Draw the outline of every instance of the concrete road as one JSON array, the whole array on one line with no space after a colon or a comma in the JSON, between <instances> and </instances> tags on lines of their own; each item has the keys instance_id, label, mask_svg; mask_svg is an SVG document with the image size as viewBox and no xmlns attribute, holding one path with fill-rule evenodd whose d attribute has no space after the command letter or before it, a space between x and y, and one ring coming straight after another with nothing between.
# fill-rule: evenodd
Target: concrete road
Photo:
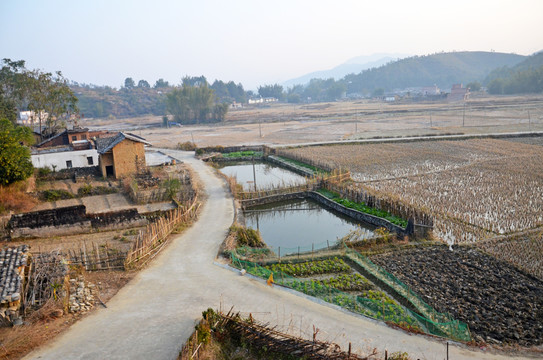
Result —
<instances>
[{"instance_id":1,"label":"concrete road","mask_svg":"<svg viewBox=\"0 0 543 360\"><path fill-rule=\"evenodd\" d=\"M284 330L310 338L313 325L320 329L317 339L335 342L345 348L351 342L355 352L366 353L375 348L382 352L386 349L390 352L407 351L413 359L445 359L446 349L444 340L407 334L375 321L345 312L333 306L312 301L302 295L277 287L269 287L262 281L239 274L213 263L219 247L225 237L233 219L233 203L221 179L215 175L212 169L195 160L190 153L168 151L170 155L191 164L202 180L208 196L200 218L192 227L173 240L148 268L141 272L113 298L108 303L108 308L100 308L75 324L66 332L52 342L30 354L26 359L176 359L183 343L190 336L202 311L209 307L229 310L231 306L245 314L252 313L257 320L268 322ZM461 346L450 346L450 359L505 359L508 357L477 351L471 351Z\"/></svg>"}]
</instances>

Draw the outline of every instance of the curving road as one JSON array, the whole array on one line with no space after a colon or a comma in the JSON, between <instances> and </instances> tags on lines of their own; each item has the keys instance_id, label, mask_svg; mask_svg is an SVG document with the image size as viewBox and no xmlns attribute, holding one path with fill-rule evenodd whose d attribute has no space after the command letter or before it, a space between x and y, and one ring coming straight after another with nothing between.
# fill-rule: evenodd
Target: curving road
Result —
<instances>
[{"instance_id":1,"label":"curving road","mask_svg":"<svg viewBox=\"0 0 543 360\"><path fill-rule=\"evenodd\" d=\"M368 352L374 348L391 352L407 351L413 359L444 359L446 355L445 343L441 340L420 336L413 336L369 319L353 315L326 304L314 302L299 294L277 287L269 287L262 281L246 277L213 263L220 244L224 239L233 220L233 208L232 201L222 181L211 169L193 157L191 153L167 150L168 154L191 165L201 178L208 197L199 219L194 225L172 241L150 266L141 272L115 296L108 303L108 308L100 308L76 323L67 331L52 342L28 355L28 359L176 359L183 343L190 335L202 311L209 307L229 310L231 306L244 313L251 312L256 319L270 323L295 334L311 337L313 325L320 329L318 339L336 342L345 348L350 341L355 352ZM508 359L508 357L477 351L472 351L460 346L450 346L450 359Z\"/></svg>"}]
</instances>

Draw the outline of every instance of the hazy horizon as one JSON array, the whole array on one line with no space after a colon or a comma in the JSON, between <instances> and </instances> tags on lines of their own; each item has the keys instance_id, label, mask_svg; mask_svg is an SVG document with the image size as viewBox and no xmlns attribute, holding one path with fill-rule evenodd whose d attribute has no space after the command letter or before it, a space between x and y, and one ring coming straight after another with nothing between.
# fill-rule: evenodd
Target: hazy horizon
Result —
<instances>
[{"instance_id":1,"label":"hazy horizon","mask_svg":"<svg viewBox=\"0 0 543 360\"><path fill-rule=\"evenodd\" d=\"M48 71L60 70L69 80L119 88L127 77L147 80L152 86L159 77L177 85L183 76L205 76L211 83L215 80L241 82L246 90L255 89L260 85L278 83L316 71L331 69L356 57L378 53L401 53L417 55L456 51L491 51L529 55L543 49L537 34L543 33L543 24L540 20L543 2L535 0L503 1L457 1L453 7L433 1L390 1L381 4L350 1L285 1L269 3L244 0L231 2L214 1L114 1L71 2L66 0L40 1L23 1L8 0L0 2L0 17L4 30L0 35L0 57L26 61L27 68Z\"/></svg>"}]
</instances>

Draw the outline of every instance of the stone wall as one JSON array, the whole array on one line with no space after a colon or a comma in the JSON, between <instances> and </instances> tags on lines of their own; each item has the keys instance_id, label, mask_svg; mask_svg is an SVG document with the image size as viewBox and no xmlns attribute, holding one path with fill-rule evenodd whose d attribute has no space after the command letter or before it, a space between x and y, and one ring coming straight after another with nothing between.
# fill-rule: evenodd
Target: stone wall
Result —
<instances>
[{"instance_id":1,"label":"stone wall","mask_svg":"<svg viewBox=\"0 0 543 360\"><path fill-rule=\"evenodd\" d=\"M8 223L9 234L12 239L28 237L44 237L84 233L90 232L94 229L107 230L119 229L145 225L149 222L141 216L135 208L105 213L87 214L85 205L79 205L67 207L44 210L14 215L11 218Z\"/></svg>"},{"instance_id":2,"label":"stone wall","mask_svg":"<svg viewBox=\"0 0 543 360\"><path fill-rule=\"evenodd\" d=\"M354 219L368 223L377 227L383 227L392 232L396 233L400 235L406 235L406 231L401 227L390 222L388 220L364 213L348 208L340 204L335 202L316 192L308 192L307 195L310 198L315 200L324 205L337 211Z\"/></svg>"},{"instance_id":3,"label":"stone wall","mask_svg":"<svg viewBox=\"0 0 543 360\"><path fill-rule=\"evenodd\" d=\"M68 224L74 224L87 221L85 218L86 208L84 205L76 205L74 206L64 207L60 208L43 210L14 215L13 214L7 226L12 229L19 228L29 228L33 229L48 226L60 226Z\"/></svg>"},{"instance_id":4,"label":"stone wall","mask_svg":"<svg viewBox=\"0 0 543 360\"><path fill-rule=\"evenodd\" d=\"M299 192L294 193L275 195L256 199L244 200L241 201L242 207L244 209L248 207L295 199L311 198L312 199L327 207L339 212L356 220L370 224L376 227L383 227L390 231L399 235L408 235L405 229L388 221L388 220L354 210L337 203L316 192ZM428 229L417 229L417 225L415 225L415 234L425 235Z\"/></svg>"},{"instance_id":5,"label":"stone wall","mask_svg":"<svg viewBox=\"0 0 543 360\"><path fill-rule=\"evenodd\" d=\"M300 175L304 176L309 177L313 176L314 172L311 170L307 168L300 166L298 166L289 162L283 160L276 156L269 156L265 159L269 162L275 164L292 171Z\"/></svg>"},{"instance_id":6,"label":"stone wall","mask_svg":"<svg viewBox=\"0 0 543 360\"><path fill-rule=\"evenodd\" d=\"M253 199L241 200L241 205L243 209L250 207L267 204L277 202L296 199L303 199L307 197L307 193L303 192L297 192L295 193L281 194L264 197Z\"/></svg>"}]
</instances>

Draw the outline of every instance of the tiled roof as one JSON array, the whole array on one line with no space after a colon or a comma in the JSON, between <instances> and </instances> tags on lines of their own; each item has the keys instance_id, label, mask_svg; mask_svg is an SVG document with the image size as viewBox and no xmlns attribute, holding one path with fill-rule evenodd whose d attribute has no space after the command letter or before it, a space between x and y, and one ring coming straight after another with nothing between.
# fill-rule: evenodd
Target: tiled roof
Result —
<instances>
[{"instance_id":1,"label":"tiled roof","mask_svg":"<svg viewBox=\"0 0 543 360\"><path fill-rule=\"evenodd\" d=\"M119 132L117 135L111 137L101 138L96 138L96 147L99 154L103 154L107 152L125 139L128 139L134 141L143 143L147 145L152 145L141 137L128 133Z\"/></svg>"},{"instance_id":2,"label":"tiled roof","mask_svg":"<svg viewBox=\"0 0 543 360\"><path fill-rule=\"evenodd\" d=\"M20 269L23 266L27 265L28 255L27 256L28 249L28 245L21 245L17 247L5 248L0 251L0 303L15 301L17 296L20 298L21 288L23 279L21 278ZM15 295L13 300L11 297Z\"/></svg>"}]
</instances>

